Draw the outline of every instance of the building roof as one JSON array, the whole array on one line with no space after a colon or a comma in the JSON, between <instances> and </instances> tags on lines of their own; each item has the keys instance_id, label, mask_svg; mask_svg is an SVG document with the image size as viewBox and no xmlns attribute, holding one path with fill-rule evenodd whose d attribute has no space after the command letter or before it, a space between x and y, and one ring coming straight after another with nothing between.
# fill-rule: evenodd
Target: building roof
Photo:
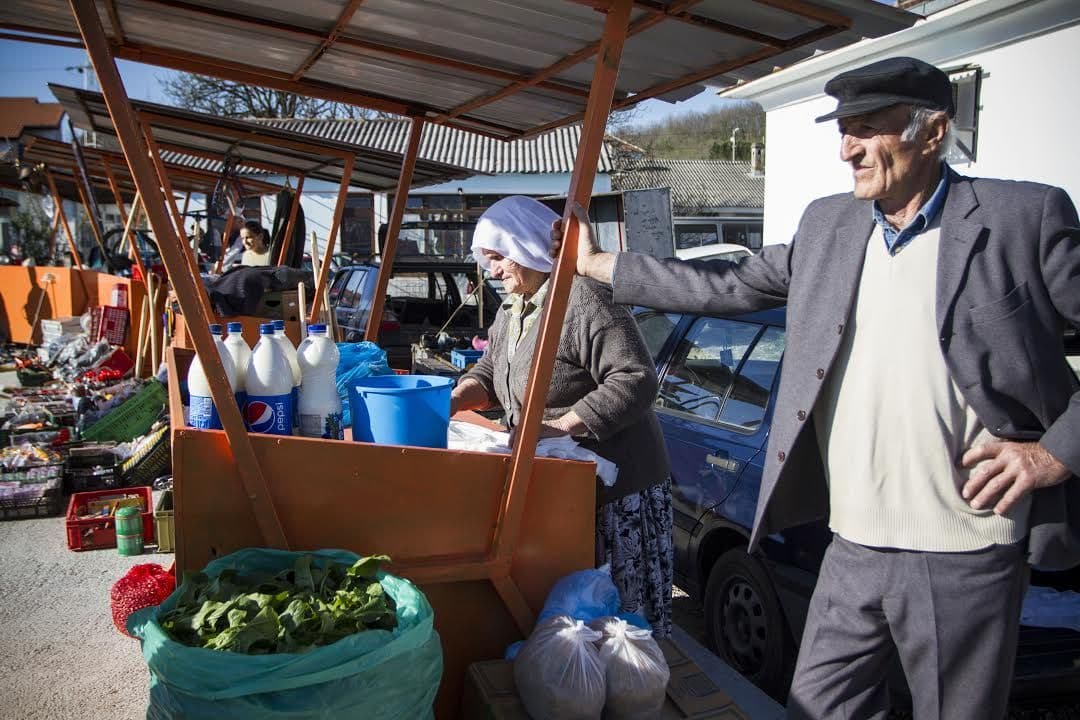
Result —
<instances>
[{"instance_id":1,"label":"building roof","mask_svg":"<svg viewBox=\"0 0 1080 720\"><path fill-rule=\"evenodd\" d=\"M24 130L44 128L54 129L59 126L65 110L60 103L41 103L36 98L28 97L0 97L0 138L6 138L13 141L20 137Z\"/></svg>"},{"instance_id":2,"label":"building roof","mask_svg":"<svg viewBox=\"0 0 1080 720\"><path fill-rule=\"evenodd\" d=\"M317 3L141 0L106 3L110 12L98 12L115 57L234 80L452 125L508 139L573 123L584 116L605 23L609 0L326 0ZM726 86L772 73L773 68L869 37L881 36L911 25L919 16L870 0L705 0L678 4L638 0L632 6L614 94L616 110L653 97L670 101L692 97L709 85ZM26 32L81 39L68 0L6 0L0 4L0 25Z\"/></svg>"},{"instance_id":3,"label":"building roof","mask_svg":"<svg viewBox=\"0 0 1080 720\"><path fill-rule=\"evenodd\" d=\"M724 97L755 101L768 111L824 95L824 85L828 79L841 72L895 55L917 57L946 69L953 63L966 63L972 54L1046 32L1054 28L1075 24L1080 18L1080 6L1073 0L1045 0L1035 3L1018 0L968 0L935 13L910 28L879 38L872 38L820 55L721 93Z\"/></svg>"},{"instance_id":4,"label":"building roof","mask_svg":"<svg viewBox=\"0 0 1080 720\"><path fill-rule=\"evenodd\" d=\"M750 163L724 160L669 160L649 158L629 161L611 177L612 190L630 190L661 187L671 188L673 211L678 215L691 215L713 208L729 207L736 208L762 208L764 203L764 174L751 174Z\"/></svg>"},{"instance_id":5,"label":"building roof","mask_svg":"<svg viewBox=\"0 0 1080 720\"><path fill-rule=\"evenodd\" d=\"M424 129L419 155L423 159L463 167L477 172L494 174L515 173L572 173L582 129L579 124L561 127L541 136L505 142L448 126L428 124ZM319 138L366 146L396 153L404 153L410 122L406 119L269 119L256 122ZM614 138L603 144L598 164L598 172L611 172Z\"/></svg>"}]
</instances>

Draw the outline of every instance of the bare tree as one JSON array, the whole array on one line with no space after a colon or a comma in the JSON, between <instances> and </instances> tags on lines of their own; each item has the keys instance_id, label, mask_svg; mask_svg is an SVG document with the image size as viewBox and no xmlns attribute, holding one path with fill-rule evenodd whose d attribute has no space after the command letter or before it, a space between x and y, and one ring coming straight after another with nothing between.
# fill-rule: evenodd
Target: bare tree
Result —
<instances>
[{"instance_id":1,"label":"bare tree","mask_svg":"<svg viewBox=\"0 0 1080 720\"><path fill-rule=\"evenodd\" d=\"M389 116L385 113L370 110L347 104L318 99L287 92L223 80L191 73L181 73L176 75L158 79L166 96L179 106L194 111L226 117L285 118L334 118L363 119Z\"/></svg>"}]
</instances>

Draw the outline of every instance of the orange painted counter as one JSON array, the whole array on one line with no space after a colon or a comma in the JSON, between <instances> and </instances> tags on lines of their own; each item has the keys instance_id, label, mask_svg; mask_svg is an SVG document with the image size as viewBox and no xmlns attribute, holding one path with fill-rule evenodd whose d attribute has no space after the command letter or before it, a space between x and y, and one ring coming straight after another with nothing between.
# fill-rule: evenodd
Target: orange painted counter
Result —
<instances>
[{"instance_id":1,"label":"orange painted counter","mask_svg":"<svg viewBox=\"0 0 1080 720\"><path fill-rule=\"evenodd\" d=\"M0 266L0 322L4 323L0 336L6 333L12 342L23 344L39 344L42 336L40 322L31 334L31 326L38 303L41 298L40 320L53 319L80 315L93 306L110 304L113 288L118 285L127 287L129 311L129 325L124 347L130 357L135 357L138 330L146 288L142 281L92 271L66 267L40 266L36 267ZM153 316L160 317L164 309L164 294ZM54 279L51 283L44 282L45 274L51 274Z\"/></svg>"},{"instance_id":2,"label":"orange painted counter","mask_svg":"<svg viewBox=\"0 0 1080 720\"><path fill-rule=\"evenodd\" d=\"M41 302L40 319L50 319L80 315L98 300L98 273L69 267L38 266L34 267L12 266L0 266L0 316L5 325L0 330L0 337L6 334L11 343L34 344L41 342L40 322L31 334L31 327L37 307ZM50 275L55 279L49 283L44 282L46 275Z\"/></svg>"},{"instance_id":3,"label":"orange painted counter","mask_svg":"<svg viewBox=\"0 0 1080 720\"><path fill-rule=\"evenodd\" d=\"M591 567L594 561L595 505L595 468L594 464L538 457L533 467L521 531L508 566L493 567L488 559L506 487L510 458L505 455L252 434L250 439L292 550L342 548L361 554L386 553L394 560L388 571L416 581L432 604L444 652L444 674L436 704L436 718L458 718L465 670L472 661L501 658L507 645L523 637L492 576L507 574L535 616L554 582L570 572ZM199 570L212 558L261 543L261 536L224 432L184 428L177 377L184 377L193 353L174 348L168 351L174 485L177 570Z\"/></svg>"}]
</instances>

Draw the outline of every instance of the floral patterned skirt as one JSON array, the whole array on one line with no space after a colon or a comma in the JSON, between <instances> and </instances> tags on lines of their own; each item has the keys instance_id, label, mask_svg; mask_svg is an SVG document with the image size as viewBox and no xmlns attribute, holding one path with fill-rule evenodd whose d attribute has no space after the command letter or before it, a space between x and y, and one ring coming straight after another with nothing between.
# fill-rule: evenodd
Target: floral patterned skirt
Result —
<instances>
[{"instance_id":1,"label":"floral patterned skirt","mask_svg":"<svg viewBox=\"0 0 1080 720\"><path fill-rule=\"evenodd\" d=\"M661 483L601 506L597 511L596 532L596 563L598 567L610 562L612 578L620 594L622 612L632 612L643 616L652 624L655 637L667 637L671 631L671 601L673 578L672 513L671 480L667 478Z\"/></svg>"}]
</instances>

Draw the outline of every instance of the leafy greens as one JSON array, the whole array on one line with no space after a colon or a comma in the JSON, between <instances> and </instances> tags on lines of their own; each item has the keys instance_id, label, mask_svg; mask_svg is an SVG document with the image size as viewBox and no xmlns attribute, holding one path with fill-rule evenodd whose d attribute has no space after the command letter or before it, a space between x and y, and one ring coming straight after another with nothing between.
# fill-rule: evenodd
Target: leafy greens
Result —
<instances>
[{"instance_id":1,"label":"leafy greens","mask_svg":"<svg viewBox=\"0 0 1080 720\"><path fill-rule=\"evenodd\" d=\"M302 653L337 641L352 634L372 629L392 630L396 625L395 604L376 577L380 564L391 559L385 555L362 558L352 565L334 562L321 563L313 555L301 555L292 568L273 575L262 573L240 574L234 569L225 570L212 580L204 572L185 576L175 607L160 618L161 627L176 641L190 646L249 654Z\"/></svg>"}]
</instances>

